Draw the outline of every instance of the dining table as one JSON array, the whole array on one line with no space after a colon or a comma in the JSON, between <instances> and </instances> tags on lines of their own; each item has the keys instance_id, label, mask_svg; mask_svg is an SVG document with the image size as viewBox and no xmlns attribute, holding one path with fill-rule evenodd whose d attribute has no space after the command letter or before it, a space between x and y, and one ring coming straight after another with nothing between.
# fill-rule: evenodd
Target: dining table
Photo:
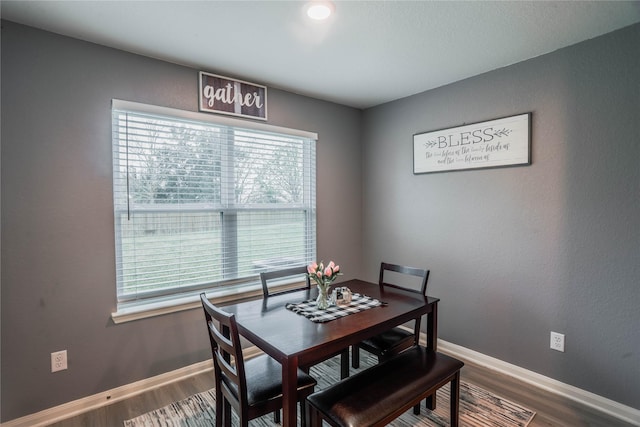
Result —
<instances>
[{"instance_id":1,"label":"dining table","mask_svg":"<svg viewBox=\"0 0 640 427\"><path fill-rule=\"evenodd\" d=\"M239 332L246 339L282 365L283 403L282 426L291 427L297 425L297 396L296 379L298 367L311 366L363 340L420 317L426 314L426 348L437 350L437 308L439 299L418 293L390 287L382 287L377 284L353 278L333 286L348 287L352 293L367 296L379 301L380 305L328 321L314 321L287 308L287 304L294 304L315 299L317 292L315 286L308 290L300 290L272 296L259 300L244 301L221 307L224 311L235 314ZM433 407L436 399L429 399L427 405Z\"/></svg>"}]
</instances>

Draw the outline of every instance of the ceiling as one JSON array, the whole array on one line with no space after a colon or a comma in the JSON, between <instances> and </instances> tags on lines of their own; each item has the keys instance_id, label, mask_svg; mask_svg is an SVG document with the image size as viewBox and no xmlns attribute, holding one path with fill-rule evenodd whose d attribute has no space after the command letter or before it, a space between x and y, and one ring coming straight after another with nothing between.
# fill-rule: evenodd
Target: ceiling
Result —
<instances>
[{"instance_id":1,"label":"ceiling","mask_svg":"<svg viewBox=\"0 0 640 427\"><path fill-rule=\"evenodd\" d=\"M438 87L531 58L640 22L640 2L612 1L335 1L335 13L325 22L312 21L304 15L305 1L1 1L1 18L57 33L235 78L359 108L366 108Z\"/></svg>"}]
</instances>

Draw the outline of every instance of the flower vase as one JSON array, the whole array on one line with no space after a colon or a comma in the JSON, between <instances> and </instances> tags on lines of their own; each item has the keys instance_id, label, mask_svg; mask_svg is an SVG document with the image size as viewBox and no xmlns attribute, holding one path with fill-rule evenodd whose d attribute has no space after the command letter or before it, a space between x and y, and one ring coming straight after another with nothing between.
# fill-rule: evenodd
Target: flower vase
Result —
<instances>
[{"instance_id":1,"label":"flower vase","mask_svg":"<svg viewBox=\"0 0 640 427\"><path fill-rule=\"evenodd\" d=\"M317 284L318 292L318 296L316 300L316 305L317 309L322 310L329 308L330 304L329 292L330 284L321 284L323 285Z\"/></svg>"}]
</instances>

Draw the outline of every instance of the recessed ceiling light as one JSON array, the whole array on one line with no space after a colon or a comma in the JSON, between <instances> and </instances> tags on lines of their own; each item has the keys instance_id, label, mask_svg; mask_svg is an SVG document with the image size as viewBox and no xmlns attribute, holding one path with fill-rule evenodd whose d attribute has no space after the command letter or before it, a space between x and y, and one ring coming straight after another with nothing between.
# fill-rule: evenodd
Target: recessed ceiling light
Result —
<instances>
[{"instance_id":1,"label":"recessed ceiling light","mask_svg":"<svg viewBox=\"0 0 640 427\"><path fill-rule=\"evenodd\" d=\"M311 18L315 20L323 20L328 18L334 10L335 8L334 4L330 1L313 1L308 4L307 9L307 15Z\"/></svg>"}]
</instances>

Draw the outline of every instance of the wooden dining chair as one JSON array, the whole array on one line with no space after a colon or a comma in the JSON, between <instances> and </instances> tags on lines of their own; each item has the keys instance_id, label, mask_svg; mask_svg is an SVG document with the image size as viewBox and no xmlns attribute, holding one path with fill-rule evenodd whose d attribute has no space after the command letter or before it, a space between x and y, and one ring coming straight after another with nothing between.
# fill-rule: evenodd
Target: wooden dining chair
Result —
<instances>
[{"instance_id":1,"label":"wooden dining chair","mask_svg":"<svg viewBox=\"0 0 640 427\"><path fill-rule=\"evenodd\" d=\"M419 337L421 321L421 316L415 319L413 332L411 332L399 327L393 328L373 337L367 339L352 347L352 367L359 368L359 359L360 349L365 350L377 356L379 362L383 361L394 355L399 353L419 343ZM382 292L387 287L396 288L418 293L423 296L426 296L426 291L429 274L429 270L387 263L381 263L379 278L379 285ZM403 285L399 284L393 284L385 282L385 272L393 272L401 275L410 276L415 276L419 282L419 290L413 287L403 284L411 280L402 281Z\"/></svg>"},{"instance_id":2,"label":"wooden dining chair","mask_svg":"<svg viewBox=\"0 0 640 427\"><path fill-rule=\"evenodd\" d=\"M307 274L307 266L302 266L300 267L294 267L280 270L264 272L260 273L263 291L263 297L266 299L271 296L301 290L310 290L310 280ZM275 281L286 279L291 279L304 274L305 276L305 280L304 285L292 288L291 286L283 290L275 290L271 287L269 285ZM349 349L347 348L327 358L332 358L339 354L341 357L341 380L349 376ZM300 367L308 373L310 369L309 365Z\"/></svg>"},{"instance_id":3,"label":"wooden dining chair","mask_svg":"<svg viewBox=\"0 0 640 427\"><path fill-rule=\"evenodd\" d=\"M249 420L274 412L276 421L279 422L279 412L282 406L282 375L280 363L265 354L244 361L235 315L223 311L208 301L203 292L200 296L204 311L214 364L216 409L216 427L231 427L231 406L239 416L241 427L247 427ZM298 370L297 393L303 424L306 418L304 401L314 390L316 381L302 370Z\"/></svg>"},{"instance_id":4,"label":"wooden dining chair","mask_svg":"<svg viewBox=\"0 0 640 427\"><path fill-rule=\"evenodd\" d=\"M310 280L307 274L307 266L300 266L273 271L261 272L260 277L262 285L263 293L264 298L278 294L300 290L310 289ZM293 279L299 276L302 281L304 277L304 286L292 287L288 287L283 290L275 289L269 286L275 281L286 279Z\"/></svg>"}]
</instances>

